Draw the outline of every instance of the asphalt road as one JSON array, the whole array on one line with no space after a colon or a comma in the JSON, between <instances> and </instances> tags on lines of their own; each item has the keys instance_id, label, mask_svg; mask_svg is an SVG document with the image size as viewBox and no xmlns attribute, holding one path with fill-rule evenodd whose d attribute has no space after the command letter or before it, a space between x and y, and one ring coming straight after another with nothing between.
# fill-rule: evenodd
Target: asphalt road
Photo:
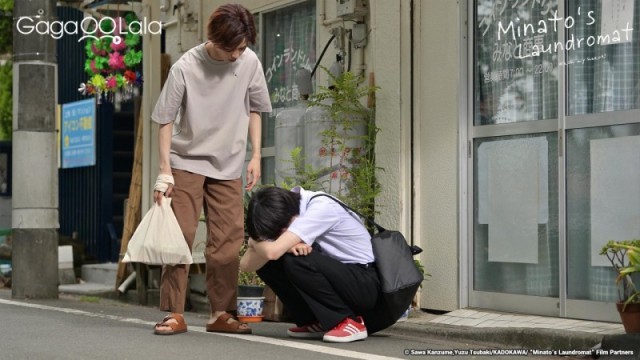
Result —
<instances>
[{"instance_id":1,"label":"asphalt road","mask_svg":"<svg viewBox=\"0 0 640 360\"><path fill-rule=\"evenodd\" d=\"M452 356L426 355L435 351L470 350L493 350L496 346L435 338L425 338L418 334L402 334L387 331L371 336L366 340L348 344L330 344L317 340L299 340L286 337L286 329L292 324L267 322L252 324L254 335L228 335L208 333L204 330L206 314L187 313L185 317L189 327L189 333L172 336L157 336L152 333L153 324L164 315L158 309L91 297L63 296L56 300L17 300L11 298L10 290L0 290L0 317L3 326L0 336L0 359L5 360L17 359L21 360L130 359L246 359L255 358L263 360L282 359L412 359L420 358L451 360ZM543 356L505 356L500 359L517 358L537 359L550 358ZM485 359L496 356L476 355L464 355L464 359Z\"/></svg>"}]
</instances>

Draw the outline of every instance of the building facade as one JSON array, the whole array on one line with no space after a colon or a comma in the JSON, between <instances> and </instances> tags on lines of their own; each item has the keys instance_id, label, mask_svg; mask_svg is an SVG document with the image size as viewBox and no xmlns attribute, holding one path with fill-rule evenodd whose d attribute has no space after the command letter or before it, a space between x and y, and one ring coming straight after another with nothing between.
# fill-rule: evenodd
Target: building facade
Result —
<instances>
[{"instance_id":1,"label":"building facade","mask_svg":"<svg viewBox=\"0 0 640 360\"><path fill-rule=\"evenodd\" d=\"M338 58L346 69L374 79L380 88L376 96L376 125L381 128L375 148L383 190L376 203L380 213L376 219L384 226L401 230L409 240L425 249L420 259L429 274L420 293L421 308L440 310L474 307L552 316L616 321L614 275L598 251L606 241L640 238L640 0L393 0L247 0L240 2L256 14L260 41L255 50L261 56L276 111L263 117L263 180L272 179L276 161L273 141L274 115L296 103L296 89L292 73L299 67L311 68L317 63L329 69ZM173 62L189 48L206 40L205 24L212 9L225 2L216 0L144 1L146 16L165 22L165 47ZM148 120L160 90L160 38L149 36L145 38L143 112ZM157 170L157 128L145 127L143 207L148 205ZM315 86L326 85L329 77L320 70L314 76Z\"/></svg>"}]
</instances>

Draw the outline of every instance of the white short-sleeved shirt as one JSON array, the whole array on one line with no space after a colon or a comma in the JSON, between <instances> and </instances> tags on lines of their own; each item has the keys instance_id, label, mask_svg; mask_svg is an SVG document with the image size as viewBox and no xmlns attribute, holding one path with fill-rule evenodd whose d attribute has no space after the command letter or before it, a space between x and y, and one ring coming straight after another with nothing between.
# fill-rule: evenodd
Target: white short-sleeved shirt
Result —
<instances>
[{"instance_id":1,"label":"white short-sleeved shirt","mask_svg":"<svg viewBox=\"0 0 640 360\"><path fill-rule=\"evenodd\" d=\"M287 229L301 238L306 244L311 245L317 243L323 253L344 263L368 264L375 261L372 249L371 237L359 218L355 214L348 212L339 204L333 200L324 196L317 197L310 201L313 196L320 193L305 190L300 187L296 187L291 190L301 195L299 216L295 218Z\"/></svg>"},{"instance_id":2,"label":"white short-sleeved shirt","mask_svg":"<svg viewBox=\"0 0 640 360\"><path fill-rule=\"evenodd\" d=\"M185 170L217 179L228 180L240 178L245 159L250 112L271 112L272 108L262 66L255 53L248 47L235 62L216 61L209 56L203 43L187 52L173 65L151 116L153 121L160 124L165 124L175 121L178 116L180 120L176 125L171 145L170 158L172 168Z\"/></svg>"}]
</instances>

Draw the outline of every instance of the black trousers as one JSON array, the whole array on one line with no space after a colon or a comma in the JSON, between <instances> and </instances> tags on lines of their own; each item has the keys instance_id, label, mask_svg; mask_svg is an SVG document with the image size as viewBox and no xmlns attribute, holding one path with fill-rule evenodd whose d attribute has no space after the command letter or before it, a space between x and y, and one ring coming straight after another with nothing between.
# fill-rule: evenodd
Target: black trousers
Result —
<instances>
[{"instance_id":1,"label":"black trousers","mask_svg":"<svg viewBox=\"0 0 640 360\"><path fill-rule=\"evenodd\" d=\"M263 280L280 298L292 319L298 327L318 321L326 331L331 329L347 317L360 315L374 308L380 291L380 285L377 272L374 266L369 266L357 264L345 264L315 250L307 256L284 255L278 260L270 261L256 272Z\"/></svg>"}]
</instances>

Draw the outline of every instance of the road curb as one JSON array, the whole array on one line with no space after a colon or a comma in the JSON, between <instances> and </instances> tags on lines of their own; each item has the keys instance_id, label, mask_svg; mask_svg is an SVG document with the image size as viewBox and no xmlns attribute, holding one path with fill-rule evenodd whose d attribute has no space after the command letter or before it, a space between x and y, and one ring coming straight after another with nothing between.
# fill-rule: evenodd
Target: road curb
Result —
<instances>
[{"instance_id":1,"label":"road curb","mask_svg":"<svg viewBox=\"0 0 640 360\"><path fill-rule=\"evenodd\" d=\"M481 328L449 325L434 323L418 323L407 321L396 324L385 331L406 334L421 334L440 337L450 340L467 340L525 349L579 350L589 350L601 342L604 335L584 332L572 332L553 329L531 328Z\"/></svg>"}]
</instances>

